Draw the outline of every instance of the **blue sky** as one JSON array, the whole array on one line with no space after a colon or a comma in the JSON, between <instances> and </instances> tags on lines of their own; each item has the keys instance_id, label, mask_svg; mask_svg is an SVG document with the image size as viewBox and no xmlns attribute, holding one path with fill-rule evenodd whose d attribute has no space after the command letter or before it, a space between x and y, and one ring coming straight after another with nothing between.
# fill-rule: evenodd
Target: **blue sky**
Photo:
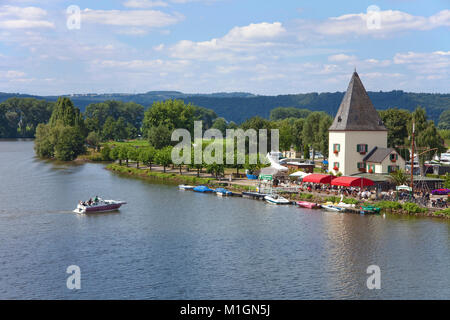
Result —
<instances>
[{"instance_id":1,"label":"blue sky","mask_svg":"<svg viewBox=\"0 0 450 320\"><path fill-rule=\"evenodd\" d=\"M344 91L355 67L368 91L402 90L416 92L449 92L450 74L450 12L448 0L423 1L415 0L358 1L230 0L117 0L75 1L53 0L0 0L0 92L15 92L35 94L104 93L120 92L133 93L161 90L176 90L191 93L201 93L242 91L268 95L311 92ZM73 4L80 9L80 29L67 28L67 21L76 21L66 10Z\"/></svg>"}]
</instances>

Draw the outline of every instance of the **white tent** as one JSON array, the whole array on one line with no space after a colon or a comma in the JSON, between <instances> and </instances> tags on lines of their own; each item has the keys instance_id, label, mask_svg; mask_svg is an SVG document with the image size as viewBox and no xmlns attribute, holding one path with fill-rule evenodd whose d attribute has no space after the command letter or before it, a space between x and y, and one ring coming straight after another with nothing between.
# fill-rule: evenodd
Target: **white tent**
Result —
<instances>
[{"instance_id":1,"label":"white tent","mask_svg":"<svg viewBox=\"0 0 450 320\"><path fill-rule=\"evenodd\" d=\"M298 177L303 179L305 177L311 174L302 171L298 171L289 175L291 176L289 177Z\"/></svg>"},{"instance_id":2,"label":"white tent","mask_svg":"<svg viewBox=\"0 0 450 320\"><path fill-rule=\"evenodd\" d=\"M279 163L279 159L277 158L276 158L269 153L268 152L267 157L271 165L269 166L280 171L288 171L288 168L280 165Z\"/></svg>"},{"instance_id":3,"label":"white tent","mask_svg":"<svg viewBox=\"0 0 450 320\"><path fill-rule=\"evenodd\" d=\"M404 185L400 185L402 186L397 186L396 189L397 191L400 190L412 191L411 187Z\"/></svg>"}]
</instances>

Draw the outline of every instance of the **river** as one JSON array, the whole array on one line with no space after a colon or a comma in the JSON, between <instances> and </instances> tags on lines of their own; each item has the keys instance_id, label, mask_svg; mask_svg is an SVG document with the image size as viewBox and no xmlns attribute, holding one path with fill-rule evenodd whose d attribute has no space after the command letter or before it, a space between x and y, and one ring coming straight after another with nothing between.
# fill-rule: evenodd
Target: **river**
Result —
<instances>
[{"instance_id":1,"label":"river","mask_svg":"<svg viewBox=\"0 0 450 320\"><path fill-rule=\"evenodd\" d=\"M390 216L364 216L277 206L242 198L222 198L210 195L179 191L176 186L151 183L143 180L119 176L104 169L103 164L61 164L35 159L32 141L0 141L0 299L450 299L450 222L436 219ZM97 195L129 202L119 212L93 215L80 215L72 212L78 201ZM66 267L77 264L81 271L81 290L68 290ZM378 265L381 271L381 289L369 290L366 284L369 265Z\"/></svg>"}]
</instances>

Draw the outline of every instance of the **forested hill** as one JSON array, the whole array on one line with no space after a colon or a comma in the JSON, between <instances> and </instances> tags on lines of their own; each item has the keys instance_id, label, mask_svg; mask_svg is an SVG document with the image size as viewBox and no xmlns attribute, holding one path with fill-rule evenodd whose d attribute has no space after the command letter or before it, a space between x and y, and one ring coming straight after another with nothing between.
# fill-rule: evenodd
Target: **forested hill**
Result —
<instances>
[{"instance_id":1,"label":"forested hill","mask_svg":"<svg viewBox=\"0 0 450 320\"><path fill-rule=\"evenodd\" d=\"M155 101L171 99L181 99L188 103L214 110L219 117L223 117L229 121L240 123L247 119L257 115L268 118L271 110L277 107L292 107L305 108L316 111L325 111L334 117L345 92L325 93L314 93L272 96L258 96L248 93L225 93L203 94L187 94L175 91L153 91L148 93L138 94L99 94L73 95L69 96L76 106L84 111L85 107L91 103L109 100L118 100L126 102L132 101L143 105L147 107ZM425 108L428 116L437 123L440 115L445 110L450 109L450 94L409 93L401 91L393 91L389 92L368 92L375 107L379 110L396 107L412 111L419 105ZM0 93L0 102L12 97L33 97L52 101L56 101L57 96L36 96L4 93Z\"/></svg>"}]
</instances>

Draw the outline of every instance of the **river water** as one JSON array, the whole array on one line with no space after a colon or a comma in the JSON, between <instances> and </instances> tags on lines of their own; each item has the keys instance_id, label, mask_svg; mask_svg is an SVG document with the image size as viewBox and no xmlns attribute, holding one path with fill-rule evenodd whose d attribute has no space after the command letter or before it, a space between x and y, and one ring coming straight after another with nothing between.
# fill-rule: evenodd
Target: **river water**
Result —
<instances>
[{"instance_id":1,"label":"river water","mask_svg":"<svg viewBox=\"0 0 450 320\"><path fill-rule=\"evenodd\" d=\"M0 299L284 299L450 299L450 222L435 219L388 216L365 216L314 211L292 207L281 207L243 198L222 198L210 195L179 191L176 186L155 184L138 179L119 176L108 171L100 164L59 164L35 159L32 141L0 141ZM129 202L119 212L94 215L80 215L72 212L78 201L97 195ZM81 290L68 290L66 267L77 264L81 271ZM367 289L367 267L375 264L381 269L381 290Z\"/></svg>"}]
</instances>

